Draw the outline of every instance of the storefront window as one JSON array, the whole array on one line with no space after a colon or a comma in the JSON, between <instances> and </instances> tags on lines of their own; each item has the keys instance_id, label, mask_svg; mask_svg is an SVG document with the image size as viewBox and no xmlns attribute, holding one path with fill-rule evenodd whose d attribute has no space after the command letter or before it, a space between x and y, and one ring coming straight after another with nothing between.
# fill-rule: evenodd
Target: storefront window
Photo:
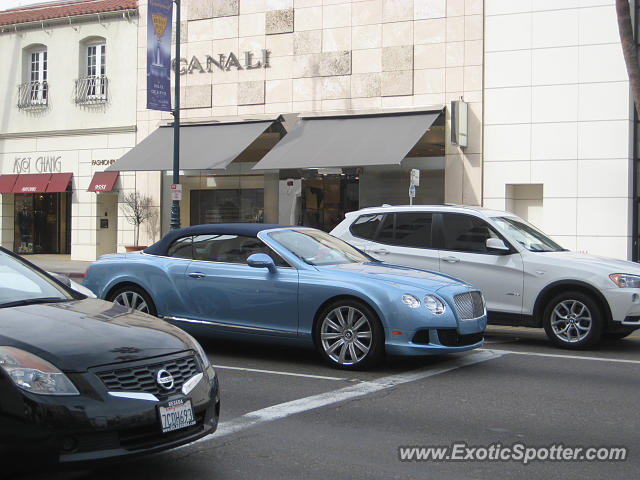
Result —
<instances>
[{"instance_id":1,"label":"storefront window","mask_svg":"<svg viewBox=\"0 0 640 480\"><path fill-rule=\"evenodd\" d=\"M46 194L15 194L15 208L14 251L18 253L41 253L64 254L70 252L70 202L68 193L60 193Z\"/></svg>"},{"instance_id":2,"label":"storefront window","mask_svg":"<svg viewBox=\"0 0 640 480\"><path fill-rule=\"evenodd\" d=\"M357 177L349 175L324 175L309 179L304 179L302 185L302 218L301 225L317 228L328 232L344 219L344 213L359 209L359 185Z\"/></svg>"},{"instance_id":3,"label":"storefront window","mask_svg":"<svg viewBox=\"0 0 640 480\"><path fill-rule=\"evenodd\" d=\"M264 222L264 189L223 189L201 190L190 190L190 215L191 225L217 223L256 222L260 223Z\"/></svg>"},{"instance_id":4,"label":"storefront window","mask_svg":"<svg viewBox=\"0 0 640 480\"><path fill-rule=\"evenodd\" d=\"M25 195L15 194L15 229L14 250L18 253L32 253L33 251L33 195Z\"/></svg>"}]
</instances>

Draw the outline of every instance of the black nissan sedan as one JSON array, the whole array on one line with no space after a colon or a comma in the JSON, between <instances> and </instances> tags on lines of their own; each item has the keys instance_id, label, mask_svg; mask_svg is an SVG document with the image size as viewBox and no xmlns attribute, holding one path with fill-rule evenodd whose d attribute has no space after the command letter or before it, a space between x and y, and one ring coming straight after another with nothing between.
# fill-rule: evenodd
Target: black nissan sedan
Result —
<instances>
[{"instance_id":1,"label":"black nissan sedan","mask_svg":"<svg viewBox=\"0 0 640 480\"><path fill-rule=\"evenodd\" d=\"M201 346L187 333L157 318L109 302L88 298L70 289L40 269L5 249L0 248L0 456L6 458L24 454L39 462L44 459L68 464L155 452L187 443L214 432L217 428L220 404L216 374Z\"/></svg>"}]
</instances>

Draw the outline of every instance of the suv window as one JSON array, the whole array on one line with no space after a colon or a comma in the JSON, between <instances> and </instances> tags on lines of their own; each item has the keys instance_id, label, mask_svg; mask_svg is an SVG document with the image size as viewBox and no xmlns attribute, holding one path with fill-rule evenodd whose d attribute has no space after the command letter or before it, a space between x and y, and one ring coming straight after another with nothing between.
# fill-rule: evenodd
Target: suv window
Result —
<instances>
[{"instance_id":1,"label":"suv window","mask_svg":"<svg viewBox=\"0 0 640 480\"><path fill-rule=\"evenodd\" d=\"M192 236L177 239L171 244L167 251L167 256L179 258L193 259Z\"/></svg>"},{"instance_id":2,"label":"suv window","mask_svg":"<svg viewBox=\"0 0 640 480\"><path fill-rule=\"evenodd\" d=\"M458 214L443 214L444 250L450 250L480 253L488 253L486 246L486 240L489 238L500 238L497 234L487 223L480 219L470 215Z\"/></svg>"},{"instance_id":3,"label":"suv window","mask_svg":"<svg viewBox=\"0 0 640 480\"><path fill-rule=\"evenodd\" d=\"M370 214L368 215L362 215L351 225L350 230L353 235L360 238L373 240L376 232L384 217L384 214Z\"/></svg>"},{"instance_id":4,"label":"suv window","mask_svg":"<svg viewBox=\"0 0 640 480\"><path fill-rule=\"evenodd\" d=\"M432 248L432 224L433 216L431 213L420 212L416 213L396 213L395 237L392 244L408 247L427 248Z\"/></svg>"},{"instance_id":5,"label":"suv window","mask_svg":"<svg viewBox=\"0 0 640 480\"><path fill-rule=\"evenodd\" d=\"M376 241L382 243L392 243L394 236L394 226L395 214L389 214L385 216L385 217L380 228L380 230L377 236Z\"/></svg>"},{"instance_id":6,"label":"suv window","mask_svg":"<svg viewBox=\"0 0 640 480\"><path fill-rule=\"evenodd\" d=\"M197 235L193 239L194 260L200 260L244 264L249 256L255 253L265 253L271 257L276 265L282 267L290 266L278 255L263 243L259 238L235 235Z\"/></svg>"},{"instance_id":7,"label":"suv window","mask_svg":"<svg viewBox=\"0 0 640 480\"><path fill-rule=\"evenodd\" d=\"M432 223L433 217L432 213L422 212L400 212L385 215L377 236L374 240L379 243L383 243L397 246L419 248L433 248L432 241Z\"/></svg>"}]
</instances>

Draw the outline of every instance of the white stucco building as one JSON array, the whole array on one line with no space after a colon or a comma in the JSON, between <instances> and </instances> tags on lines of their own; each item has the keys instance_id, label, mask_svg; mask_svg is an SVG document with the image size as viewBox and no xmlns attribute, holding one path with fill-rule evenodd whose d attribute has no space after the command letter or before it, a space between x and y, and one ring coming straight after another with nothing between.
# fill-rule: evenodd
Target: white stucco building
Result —
<instances>
[{"instance_id":1,"label":"white stucco building","mask_svg":"<svg viewBox=\"0 0 640 480\"><path fill-rule=\"evenodd\" d=\"M99 254L116 251L118 244L133 243L132 226L118 216L118 196L124 189L135 189L135 175L122 173L117 179L110 176L106 183L93 175L102 171L135 145L136 117L136 83L137 2L133 0L97 1L35 6L0 12L0 60L6 67L0 73L0 138L1 244L20 253L69 253L73 259L92 260Z\"/></svg>"}]
</instances>

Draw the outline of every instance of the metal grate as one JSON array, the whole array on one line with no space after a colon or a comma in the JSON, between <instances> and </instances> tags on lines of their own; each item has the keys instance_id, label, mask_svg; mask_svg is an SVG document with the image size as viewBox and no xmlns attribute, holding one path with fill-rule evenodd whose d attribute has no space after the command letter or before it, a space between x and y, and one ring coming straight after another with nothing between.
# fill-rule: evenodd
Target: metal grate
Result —
<instances>
[{"instance_id":1,"label":"metal grate","mask_svg":"<svg viewBox=\"0 0 640 480\"><path fill-rule=\"evenodd\" d=\"M108 84L108 78L104 75L93 75L79 78L75 82L75 103L84 105L91 104L101 104L107 102Z\"/></svg>"},{"instance_id":2,"label":"metal grate","mask_svg":"<svg viewBox=\"0 0 640 480\"><path fill-rule=\"evenodd\" d=\"M474 319L480 317L485 314L484 301L481 292L477 291L473 291L460 294L454 296L454 300L458 316L462 320Z\"/></svg>"},{"instance_id":3,"label":"metal grate","mask_svg":"<svg viewBox=\"0 0 640 480\"><path fill-rule=\"evenodd\" d=\"M468 334L464 335L458 333L456 329L438 329L437 332L440 343L445 346L456 347L469 346L477 343L483 340L483 333Z\"/></svg>"},{"instance_id":4,"label":"metal grate","mask_svg":"<svg viewBox=\"0 0 640 480\"><path fill-rule=\"evenodd\" d=\"M47 81L31 81L18 85L18 108L22 109L39 108L47 107L48 103L48 90L49 90Z\"/></svg>"},{"instance_id":5,"label":"metal grate","mask_svg":"<svg viewBox=\"0 0 640 480\"><path fill-rule=\"evenodd\" d=\"M192 355L175 359L171 359L164 362L157 362L147 365L138 364L134 366L96 372L97 376L101 379L108 391L150 393L162 400L175 392L178 392L187 380L201 371L195 357ZM167 370L174 377L174 387L170 390L166 390L158 385L156 381L157 372L162 369Z\"/></svg>"}]
</instances>

